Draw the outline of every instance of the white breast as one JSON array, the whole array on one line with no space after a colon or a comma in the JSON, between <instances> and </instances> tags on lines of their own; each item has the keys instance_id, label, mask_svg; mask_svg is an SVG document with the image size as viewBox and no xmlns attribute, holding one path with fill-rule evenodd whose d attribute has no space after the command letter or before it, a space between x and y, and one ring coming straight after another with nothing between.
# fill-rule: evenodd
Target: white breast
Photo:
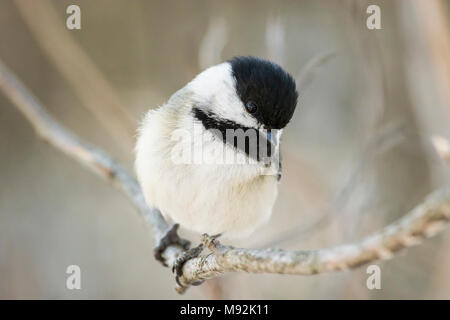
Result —
<instances>
[{"instance_id":1,"label":"white breast","mask_svg":"<svg viewBox=\"0 0 450 320\"><path fill-rule=\"evenodd\" d=\"M222 233L228 238L240 238L248 236L256 229L269 219L277 196L277 181L274 175L262 175L260 166L252 164L186 164L174 163L171 158L171 152L177 142L172 140L173 132L180 128L180 110L169 104L154 110L149 111L141 127L136 147L136 172L147 202L159 208L164 215L179 223L183 227L196 232L212 234ZM213 138L203 143L204 151L216 151L224 147L223 142ZM226 146L230 151L235 152L234 147Z\"/></svg>"}]
</instances>

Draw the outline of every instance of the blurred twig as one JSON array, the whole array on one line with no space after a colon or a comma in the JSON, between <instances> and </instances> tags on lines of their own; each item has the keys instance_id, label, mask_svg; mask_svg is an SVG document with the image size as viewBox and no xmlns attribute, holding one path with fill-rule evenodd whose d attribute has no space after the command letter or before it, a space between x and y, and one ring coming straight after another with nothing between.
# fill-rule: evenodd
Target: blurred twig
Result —
<instances>
[{"instance_id":1,"label":"blurred twig","mask_svg":"<svg viewBox=\"0 0 450 320\"><path fill-rule=\"evenodd\" d=\"M9 69L0 60L0 89L14 104L24 115L33 126L39 136L43 139L90 169L112 183L124 192L145 218L153 225L157 237L168 226L163 218L157 210L147 206L143 197L140 187L134 177L128 174L125 169L110 156L98 148L84 142L61 125L48 113L35 96L31 94Z\"/></svg>"},{"instance_id":2,"label":"blurred twig","mask_svg":"<svg viewBox=\"0 0 450 320\"><path fill-rule=\"evenodd\" d=\"M182 268L183 274L179 281L183 286L176 289L182 293L188 286L201 280L213 278L225 272L240 271L255 273L272 273L306 275L354 268L369 262L392 257L395 252L420 243L424 238L432 236L443 229L445 225L450 219L450 189L442 189L433 193L421 204L397 221L358 242L325 249L296 251L243 249L222 245L211 237L204 236L202 240L211 253L187 261ZM158 210L147 206L144 200L141 189L134 178L130 175L112 158L99 149L83 142L57 122L38 101L8 69L0 60L0 89L24 115L34 127L38 135L56 147L119 187L129 198L153 227L156 238L160 238L167 228L167 224ZM173 266L176 258L183 251L179 246L171 245L164 251L163 255L168 265Z\"/></svg>"},{"instance_id":3,"label":"blurred twig","mask_svg":"<svg viewBox=\"0 0 450 320\"><path fill-rule=\"evenodd\" d=\"M271 15L267 18L265 34L267 51L268 51L268 57L272 60L281 65L284 65L286 52L285 29L286 29L281 16L280 13L275 15Z\"/></svg>"},{"instance_id":4,"label":"blurred twig","mask_svg":"<svg viewBox=\"0 0 450 320\"><path fill-rule=\"evenodd\" d=\"M317 213L317 217L307 224L303 221L299 224L286 230L281 234L268 241L261 244L260 248L271 247L276 247L291 242L297 241L306 237L314 230L329 223L340 211L344 207L349 204L356 189L360 184L361 176L365 169L374 159L377 154L382 153L399 144L404 137L401 131L405 128L400 124L391 124L381 129L367 142L351 170L346 180L338 190L332 202L332 208Z\"/></svg>"},{"instance_id":5,"label":"blurred twig","mask_svg":"<svg viewBox=\"0 0 450 320\"><path fill-rule=\"evenodd\" d=\"M313 78L320 67L327 63L337 55L333 50L328 52L320 53L310 59L304 67L303 66L299 73L296 75L297 87L298 92L302 93L307 86L312 82Z\"/></svg>"},{"instance_id":6,"label":"blurred twig","mask_svg":"<svg viewBox=\"0 0 450 320\"><path fill-rule=\"evenodd\" d=\"M96 65L83 50L71 37L63 22L62 17L66 17L62 11L60 17L51 3L47 0L38 1L16 0L15 4L41 49L48 57L50 62L54 64L74 89L80 98L83 104L94 116L100 125L104 126L108 130L109 134L127 150L133 148L136 120L122 104L115 91L104 77Z\"/></svg>"},{"instance_id":7,"label":"blurred twig","mask_svg":"<svg viewBox=\"0 0 450 320\"><path fill-rule=\"evenodd\" d=\"M366 20L366 9L371 4L369 0L364 1L360 0L348 0L339 2L337 13L341 15L342 22L345 27L349 37L349 43L353 46L352 48L355 55L352 59L358 72L360 81L364 84L361 88L361 107L365 111L360 120L362 123L361 128L367 128L361 133L371 135L378 127L382 122L386 112L386 101L388 92L387 87L388 78L387 73L388 67L385 60L380 39L377 35L366 28L361 26L362 21Z\"/></svg>"},{"instance_id":8,"label":"blurred twig","mask_svg":"<svg viewBox=\"0 0 450 320\"><path fill-rule=\"evenodd\" d=\"M444 100L446 105L450 107L450 28L448 14L448 9L443 1L421 1L415 0L410 3L415 11L419 19L420 25L423 29L425 36L424 38L429 46L429 51L432 56L430 60L437 78L436 83L440 94Z\"/></svg>"},{"instance_id":9,"label":"blurred twig","mask_svg":"<svg viewBox=\"0 0 450 320\"><path fill-rule=\"evenodd\" d=\"M198 59L200 68L205 69L216 64L220 63L222 60L222 52L227 42L228 37L227 26L226 20L221 17L212 17L209 22L208 28L203 38L199 48L199 55Z\"/></svg>"},{"instance_id":10,"label":"blurred twig","mask_svg":"<svg viewBox=\"0 0 450 320\"><path fill-rule=\"evenodd\" d=\"M447 162L449 165L450 163L450 142L442 136L436 136L433 136L431 140L434 148L438 154L440 158Z\"/></svg>"}]
</instances>

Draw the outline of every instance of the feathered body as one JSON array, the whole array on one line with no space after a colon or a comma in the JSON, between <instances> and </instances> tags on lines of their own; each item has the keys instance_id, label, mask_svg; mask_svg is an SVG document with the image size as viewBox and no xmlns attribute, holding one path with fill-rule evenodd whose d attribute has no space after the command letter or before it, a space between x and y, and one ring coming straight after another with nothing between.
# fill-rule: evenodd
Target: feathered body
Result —
<instances>
[{"instance_id":1,"label":"feathered body","mask_svg":"<svg viewBox=\"0 0 450 320\"><path fill-rule=\"evenodd\" d=\"M199 233L215 234L220 233L229 238L239 238L246 237L269 219L277 196L278 180L276 174L267 174L267 170L276 167L277 163L273 161L268 163L249 158L245 152L228 143L207 129L209 123L235 124L259 130L268 126L245 110L241 96L237 92L238 82L232 63L226 62L205 70L184 87L175 93L166 104L153 110L148 111L140 127L137 141L135 166L137 175L147 202L160 209L165 217L169 217L183 227ZM209 154L209 160L192 158L181 162L174 158L175 150L201 150L202 155ZM222 163L224 153L242 157L249 161L235 163ZM276 139L282 134L279 129ZM278 150L278 144L274 147Z\"/></svg>"}]
</instances>

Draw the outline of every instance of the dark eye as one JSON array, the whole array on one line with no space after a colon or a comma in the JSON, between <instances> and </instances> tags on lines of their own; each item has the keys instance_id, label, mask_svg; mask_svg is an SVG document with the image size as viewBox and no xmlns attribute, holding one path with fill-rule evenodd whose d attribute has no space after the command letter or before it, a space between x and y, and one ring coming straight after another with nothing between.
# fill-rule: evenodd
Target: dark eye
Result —
<instances>
[{"instance_id":1,"label":"dark eye","mask_svg":"<svg viewBox=\"0 0 450 320\"><path fill-rule=\"evenodd\" d=\"M248 101L246 104L246 108L247 112L249 112L251 114L255 113L257 111L257 107L252 101Z\"/></svg>"}]
</instances>

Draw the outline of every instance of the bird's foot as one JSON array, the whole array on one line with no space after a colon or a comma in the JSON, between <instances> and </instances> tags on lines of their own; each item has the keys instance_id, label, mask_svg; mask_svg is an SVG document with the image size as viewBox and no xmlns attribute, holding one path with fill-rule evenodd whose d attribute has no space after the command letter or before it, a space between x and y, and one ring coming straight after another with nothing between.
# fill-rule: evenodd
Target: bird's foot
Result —
<instances>
[{"instance_id":1,"label":"bird's foot","mask_svg":"<svg viewBox=\"0 0 450 320\"><path fill-rule=\"evenodd\" d=\"M202 243L196 247L189 249L188 250L183 252L180 256L178 256L172 268L172 272L174 272L176 276L176 280L177 284L181 287L184 287L179 280L179 279L182 275L183 274L182 269L185 263L186 262L191 259L198 257L203 250L204 246L204 244ZM204 281L200 281L196 283L191 284L194 285L200 285Z\"/></svg>"},{"instance_id":2,"label":"bird's foot","mask_svg":"<svg viewBox=\"0 0 450 320\"><path fill-rule=\"evenodd\" d=\"M173 266L172 270L176 275L176 282L181 288L185 287L180 283L180 278L183 274L182 269L184 265L188 260L198 257L203 250L205 246L213 252L218 243L216 239L222 235L218 234L211 236L206 233L202 235L201 240L202 243L197 246L182 253L176 260ZM198 285L203 284L204 280L191 284L194 285Z\"/></svg>"},{"instance_id":3,"label":"bird's foot","mask_svg":"<svg viewBox=\"0 0 450 320\"><path fill-rule=\"evenodd\" d=\"M153 250L155 259L160 262L165 266L168 266L166 262L162 255L166 248L171 245L178 245L184 249L188 250L190 246L190 241L180 238L177 233L180 224L172 224L165 233L163 237L159 241Z\"/></svg>"},{"instance_id":4,"label":"bird's foot","mask_svg":"<svg viewBox=\"0 0 450 320\"><path fill-rule=\"evenodd\" d=\"M216 240L223 234L221 233L214 235L211 236L205 233L202 236L201 240L204 245L213 252L214 252L219 242Z\"/></svg>"}]
</instances>

